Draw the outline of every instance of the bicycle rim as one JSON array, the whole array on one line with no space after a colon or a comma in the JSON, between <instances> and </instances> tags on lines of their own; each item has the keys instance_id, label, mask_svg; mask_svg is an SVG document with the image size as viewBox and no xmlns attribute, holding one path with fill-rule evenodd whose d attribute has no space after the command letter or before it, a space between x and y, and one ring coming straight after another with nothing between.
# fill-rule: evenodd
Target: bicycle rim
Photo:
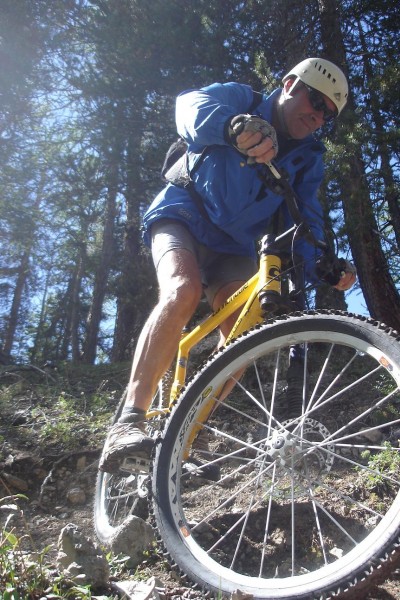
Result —
<instances>
[{"instance_id":1,"label":"bicycle rim","mask_svg":"<svg viewBox=\"0 0 400 600\"><path fill-rule=\"evenodd\" d=\"M400 346L398 337L366 319L345 315L311 313L291 316L265 325L241 337L212 359L192 381L170 418L156 456L152 481L154 518L164 545L171 558L194 582L217 593L230 594L238 589L258 599L327 598L363 583L378 559L382 564L397 543L400 520L400 456L396 436L400 437ZM185 445L204 405L245 366L247 370L223 404L219 405L205 426L211 437L210 450L203 454L202 461L220 465L221 476L218 482L208 482L197 472L186 468ZM298 415L287 420L285 401L285 378L289 346L301 343L306 356Z\"/></svg>"}]
</instances>

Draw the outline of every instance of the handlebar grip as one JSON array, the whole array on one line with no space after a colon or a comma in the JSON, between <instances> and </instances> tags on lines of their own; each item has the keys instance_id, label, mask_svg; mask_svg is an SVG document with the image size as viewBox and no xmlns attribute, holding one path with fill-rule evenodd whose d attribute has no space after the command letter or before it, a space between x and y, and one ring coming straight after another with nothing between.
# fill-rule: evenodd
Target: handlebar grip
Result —
<instances>
[{"instance_id":1,"label":"handlebar grip","mask_svg":"<svg viewBox=\"0 0 400 600\"><path fill-rule=\"evenodd\" d=\"M318 258L316 262L316 273L319 279L333 286L338 284L342 276L345 269L346 263L344 259L336 257L333 253L327 253Z\"/></svg>"}]
</instances>

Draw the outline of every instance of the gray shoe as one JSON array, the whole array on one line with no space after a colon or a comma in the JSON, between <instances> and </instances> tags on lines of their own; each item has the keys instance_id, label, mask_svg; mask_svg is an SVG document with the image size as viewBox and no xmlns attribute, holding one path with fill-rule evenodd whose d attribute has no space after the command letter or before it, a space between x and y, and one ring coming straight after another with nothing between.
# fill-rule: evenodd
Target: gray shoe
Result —
<instances>
[{"instance_id":1,"label":"gray shoe","mask_svg":"<svg viewBox=\"0 0 400 600\"><path fill-rule=\"evenodd\" d=\"M154 444L154 439L147 435L145 422L142 421L137 423L115 423L111 428L108 434L100 460L99 469L108 473L117 473L121 471L136 472L148 472L150 463L150 459Z\"/></svg>"}]
</instances>

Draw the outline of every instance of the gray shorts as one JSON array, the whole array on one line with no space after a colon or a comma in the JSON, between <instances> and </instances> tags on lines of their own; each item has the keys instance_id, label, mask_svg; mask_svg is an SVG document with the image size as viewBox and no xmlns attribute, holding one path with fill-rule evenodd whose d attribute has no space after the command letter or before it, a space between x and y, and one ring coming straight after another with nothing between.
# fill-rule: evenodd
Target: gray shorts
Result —
<instances>
[{"instance_id":1,"label":"gray shorts","mask_svg":"<svg viewBox=\"0 0 400 600\"><path fill-rule=\"evenodd\" d=\"M205 294L211 305L216 293L225 285L234 281L246 282L257 271L257 264L253 257L219 253L198 242L181 222L169 219L162 219L154 222L151 228L152 246L151 244L153 260L156 270L161 259L169 250L184 249L194 254L198 262Z\"/></svg>"}]
</instances>

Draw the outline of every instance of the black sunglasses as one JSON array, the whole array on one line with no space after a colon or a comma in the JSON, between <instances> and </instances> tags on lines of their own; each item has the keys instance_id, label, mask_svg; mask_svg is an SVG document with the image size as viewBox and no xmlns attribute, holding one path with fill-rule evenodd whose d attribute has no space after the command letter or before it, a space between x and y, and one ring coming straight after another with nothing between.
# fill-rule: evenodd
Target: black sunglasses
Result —
<instances>
[{"instance_id":1,"label":"black sunglasses","mask_svg":"<svg viewBox=\"0 0 400 600\"><path fill-rule=\"evenodd\" d=\"M323 112L323 117L325 122L332 121L337 115L337 111L328 108L323 97L322 93L315 89L305 84L304 84L308 92L309 97L309 101L313 109L318 112Z\"/></svg>"}]
</instances>

